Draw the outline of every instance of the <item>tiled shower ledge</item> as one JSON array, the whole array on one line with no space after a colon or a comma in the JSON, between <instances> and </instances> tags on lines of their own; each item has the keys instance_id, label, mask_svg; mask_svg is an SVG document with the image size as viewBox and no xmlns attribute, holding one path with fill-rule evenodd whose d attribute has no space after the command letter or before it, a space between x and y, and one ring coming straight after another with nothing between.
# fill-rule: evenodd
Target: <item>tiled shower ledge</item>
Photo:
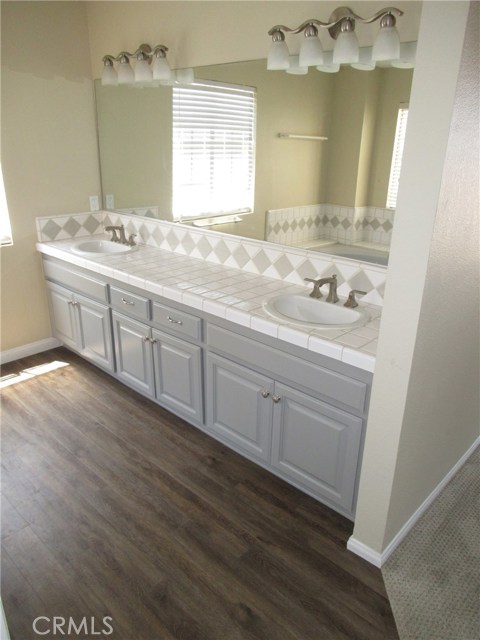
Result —
<instances>
[{"instance_id":1,"label":"tiled shower ledge","mask_svg":"<svg viewBox=\"0 0 480 640\"><path fill-rule=\"evenodd\" d=\"M338 360L373 373L381 309L377 306L359 303L372 317L366 325L349 329L321 330L312 326L306 327L275 320L264 311L263 304L266 298L283 293L306 293L310 287L286 283L276 279L245 272L239 269L220 265L150 246L140 245L131 253L119 255L100 256L86 259L73 253L72 247L79 239L36 243L39 252L145 290L259 332Z\"/></svg>"}]
</instances>

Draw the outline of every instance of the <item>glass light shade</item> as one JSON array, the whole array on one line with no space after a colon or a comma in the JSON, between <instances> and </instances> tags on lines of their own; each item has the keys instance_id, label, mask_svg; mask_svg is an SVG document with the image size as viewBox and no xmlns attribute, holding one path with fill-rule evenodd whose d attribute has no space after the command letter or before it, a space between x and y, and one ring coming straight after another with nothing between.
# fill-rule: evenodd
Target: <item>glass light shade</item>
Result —
<instances>
[{"instance_id":1,"label":"glass light shade","mask_svg":"<svg viewBox=\"0 0 480 640\"><path fill-rule=\"evenodd\" d=\"M400 43L400 58L391 61L391 67L402 68L407 69L414 68L416 49L416 42L409 42L405 43Z\"/></svg>"},{"instance_id":2,"label":"glass light shade","mask_svg":"<svg viewBox=\"0 0 480 640\"><path fill-rule=\"evenodd\" d=\"M141 59L136 62L134 74L134 79L136 83L148 83L152 81L152 71L148 62L149 61L145 59Z\"/></svg>"},{"instance_id":3,"label":"glass light shade","mask_svg":"<svg viewBox=\"0 0 480 640\"><path fill-rule=\"evenodd\" d=\"M357 70L365 71L369 71L374 70L376 65L374 60L372 61L372 47L362 47L359 52L359 61L350 65Z\"/></svg>"},{"instance_id":4,"label":"glass light shade","mask_svg":"<svg viewBox=\"0 0 480 640\"><path fill-rule=\"evenodd\" d=\"M193 83L195 79L194 76L194 72L192 68L187 68L183 69L178 69L176 72L176 78L177 82L184 84L188 84Z\"/></svg>"},{"instance_id":5,"label":"glass light shade","mask_svg":"<svg viewBox=\"0 0 480 640\"><path fill-rule=\"evenodd\" d=\"M304 75L308 73L308 67L299 67L299 55L289 55L289 68L285 71L290 74L300 75Z\"/></svg>"},{"instance_id":6,"label":"glass light shade","mask_svg":"<svg viewBox=\"0 0 480 640\"><path fill-rule=\"evenodd\" d=\"M334 48L333 55L333 63L340 64L351 64L359 61L359 45L357 37L354 31L347 32L339 32Z\"/></svg>"},{"instance_id":7,"label":"glass light shade","mask_svg":"<svg viewBox=\"0 0 480 640\"><path fill-rule=\"evenodd\" d=\"M395 26L390 27L381 27L373 44L372 56L372 60L377 61L397 60L400 56L400 41L398 32Z\"/></svg>"},{"instance_id":8,"label":"glass light shade","mask_svg":"<svg viewBox=\"0 0 480 640\"><path fill-rule=\"evenodd\" d=\"M118 69L118 84L132 84L135 78L133 70L130 65L128 61L124 62L120 62Z\"/></svg>"},{"instance_id":9,"label":"glass light shade","mask_svg":"<svg viewBox=\"0 0 480 640\"><path fill-rule=\"evenodd\" d=\"M154 57L153 64L153 80L168 80L172 78L172 73L169 65L165 57Z\"/></svg>"},{"instance_id":10,"label":"glass light shade","mask_svg":"<svg viewBox=\"0 0 480 640\"><path fill-rule=\"evenodd\" d=\"M101 80L101 84L105 86L110 85L118 85L118 78L117 73L112 65L105 65L102 72Z\"/></svg>"},{"instance_id":11,"label":"glass light shade","mask_svg":"<svg viewBox=\"0 0 480 640\"><path fill-rule=\"evenodd\" d=\"M299 57L299 66L302 67L314 66L323 64L323 48L318 36L311 36L304 37L304 38L300 48Z\"/></svg>"},{"instance_id":12,"label":"glass light shade","mask_svg":"<svg viewBox=\"0 0 480 640\"><path fill-rule=\"evenodd\" d=\"M272 42L268 55L267 62L267 70L285 70L289 68L289 51L287 45L285 41L278 41L276 42Z\"/></svg>"},{"instance_id":13,"label":"glass light shade","mask_svg":"<svg viewBox=\"0 0 480 640\"><path fill-rule=\"evenodd\" d=\"M316 67L317 70L326 73L337 73L340 69L340 64L333 64L333 51L324 52L324 59L323 64Z\"/></svg>"}]
</instances>

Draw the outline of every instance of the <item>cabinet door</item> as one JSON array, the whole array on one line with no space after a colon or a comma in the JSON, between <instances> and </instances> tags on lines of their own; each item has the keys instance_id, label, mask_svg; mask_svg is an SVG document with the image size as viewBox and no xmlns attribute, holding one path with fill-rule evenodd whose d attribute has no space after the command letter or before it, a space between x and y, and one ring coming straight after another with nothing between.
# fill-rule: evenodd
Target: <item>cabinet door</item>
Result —
<instances>
[{"instance_id":1,"label":"cabinet door","mask_svg":"<svg viewBox=\"0 0 480 640\"><path fill-rule=\"evenodd\" d=\"M64 344L76 350L78 349L75 317L74 300L74 296L70 291L52 283L47 283L47 290L49 299L51 314L52 328L54 336Z\"/></svg>"},{"instance_id":2,"label":"cabinet door","mask_svg":"<svg viewBox=\"0 0 480 640\"><path fill-rule=\"evenodd\" d=\"M127 384L147 395L154 396L154 385L152 345L150 341L151 331L148 326L116 313L112 313L113 320L116 364L118 377Z\"/></svg>"},{"instance_id":3,"label":"cabinet door","mask_svg":"<svg viewBox=\"0 0 480 640\"><path fill-rule=\"evenodd\" d=\"M78 347L81 354L99 366L104 368L110 371L114 371L114 364L110 312L107 306L89 300L78 295L76 307L78 315Z\"/></svg>"},{"instance_id":4,"label":"cabinet door","mask_svg":"<svg viewBox=\"0 0 480 640\"><path fill-rule=\"evenodd\" d=\"M362 420L286 386L276 383L275 388L275 398L273 424L272 465L299 486L304 487L315 495L326 498L350 512L353 510L354 491L362 429Z\"/></svg>"},{"instance_id":5,"label":"cabinet door","mask_svg":"<svg viewBox=\"0 0 480 640\"><path fill-rule=\"evenodd\" d=\"M273 404L271 398L274 384L272 380L249 369L218 356L209 354L207 364L207 403L207 428L238 450L262 461L268 461L270 456Z\"/></svg>"},{"instance_id":6,"label":"cabinet door","mask_svg":"<svg viewBox=\"0 0 480 640\"><path fill-rule=\"evenodd\" d=\"M202 382L201 348L155 330L152 332L154 348L155 386L157 399L164 405L196 422L203 423Z\"/></svg>"}]
</instances>

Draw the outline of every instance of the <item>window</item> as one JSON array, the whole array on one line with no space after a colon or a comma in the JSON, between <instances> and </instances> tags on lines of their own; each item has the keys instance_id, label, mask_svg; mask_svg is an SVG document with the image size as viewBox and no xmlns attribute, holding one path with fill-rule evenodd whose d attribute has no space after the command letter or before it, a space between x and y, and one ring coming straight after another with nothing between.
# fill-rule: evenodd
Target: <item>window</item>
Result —
<instances>
[{"instance_id":1,"label":"window","mask_svg":"<svg viewBox=\"0 0 480 640\"><path fill-rule=\"evenodd\" d=\"M399 181L403 154L408 115L408 105L400 105L398 113L397 122L389 181L386 206L389 208L396 208Z\"/></svg>"},{"instance_id":2,"label":"window","mask_svg":"<svg viewBox=\"0 0 480 640\"><path fill-rule=\"evenodd\" d=\"M8 209L4 185L3 178L3 173L0 166L0 246L12 245L13 243Z\"/></svg>"},{"instance_id":3,"label":"window","mask_svg":"<svg viewBox=\"0 0 480 640\"><path fill-rule=\"evenodd\" d=\"M173 87L173 159L172 166L173 182L172 211L175 220L253 212L254 194L255 148L256 93L254 88L216 83L197 83L192 85Z\"/></svg>"}]
</instances>

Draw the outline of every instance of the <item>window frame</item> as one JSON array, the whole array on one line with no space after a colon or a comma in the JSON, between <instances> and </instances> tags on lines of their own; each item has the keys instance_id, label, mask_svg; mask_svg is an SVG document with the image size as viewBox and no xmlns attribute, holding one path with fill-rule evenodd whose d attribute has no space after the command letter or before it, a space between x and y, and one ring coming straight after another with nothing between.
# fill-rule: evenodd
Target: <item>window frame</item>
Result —
<instances>
[{"instance_id":1,"label":"window frame","mask_svg":"<svg viewBox=\"0 0 480 640\"><path fill-rule=\"evenodd\" d=\"M397 119L392 156L388 185L386 203L386 208L391 209L396 209L397 203L399 183L403 158L404 146L408 123L409 103L400 103L397 113Z\"/></svg>"},{"instance_id":2,"label":"window frame","mask_svg":"<svg viewBox=\"0 0 480 640\"><path fill-rule=\"evenodd\" d=\"M3 168L0 162L0 247L13 246L13 239L11 223L3 177Z\"/></svg>"}]
</instances>

